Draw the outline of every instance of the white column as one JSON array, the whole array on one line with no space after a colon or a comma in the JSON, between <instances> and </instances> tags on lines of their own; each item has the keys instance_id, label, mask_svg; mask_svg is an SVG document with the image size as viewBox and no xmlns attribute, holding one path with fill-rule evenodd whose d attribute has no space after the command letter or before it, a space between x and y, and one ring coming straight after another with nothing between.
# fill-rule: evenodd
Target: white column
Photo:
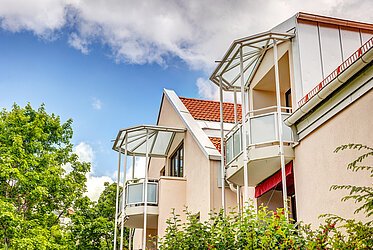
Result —
<instances>
[{"instance_id":1,"label":"white column","mask_svg":"<svg viewBox=\"0 0 373 250\"><path fill-rule=\"evenodd\" d=\"M225 159L224 154L225 156L224 145L224 128L223 99L223 91L222 80L222 76L219 77L220 97L220 125L221 135L220 133L221 139L221 143L220 141L221 149L221 186L222 184L221 191L221 197L223 213L225 214Z\"/></svg>"},{"instance_id":2,"label":"white column","mask_svg":"<svg viewBox=\"0 0 373 250\"><path fill-rule=\"evenodd\" d=\"M246 133L247 135L246 128L246 109L245 86L244 75L243 60L243 56L242 45L240 48L240 67L241 89L241 97L242 101L241 105L242 109L241 115L242 119L242 144L243 148L244 180L244 196L243 203L244 201L244 206L246 209L249 205L248 203L249 199L248 168L248 161L247 146Z\"/></svg>"},{"instance_id":3,"label":"white column","mask_svg":"<svg viewBox=\"0 0 373 250\"><path fill-rule=\"evenodd\" d=\"M143 232L143 245L142 249L146 249L147 228L147 192L148 174L148 163L149 159L148 144L148 130L146 130L146 153L145 172L145 176L143 186L143 191L144 209L144 213Z\"/></svg>"},{"instance_id":4,"label":"white column","mask_svg":"<svg viewBox=\"0 0 373 250\"><path fill-rule=\"evenodd\" d=\"M234 117L235 123L236 125L238 121L237 112L237 95L236 88L234 88Z\"/></svg>"},{"instance_id":5,"label":"white column","mask_svg":"<svg viewBox=\"0 0 373 250\"><path fill-rule=\"evenodd\" d=\"M121 237L120 246L120 250L123 250L123 242L124 226L125 208L126 192L125 188L126 182L126 177L127 159L127 153L128 155L127 148L127 144L128 136L126 133L125 142L125 150L124 154L123 171L123 178L122 197L122 202L121 221Z\"/></svg>"},{"instance_id":6,"label":"white column","mask_svg":"<svg viewBox=\"0 0 373 250\"><path fill-rule=\"evenodd\" d=\"M287 195L286 175L285 168L284 146L283 143L283 124L281 112L281 101L279 75L278 63L277 44L276 40L273 40L274 57L275 75L276 92L277 110L278 135L279 136L278 141L279 139L279 151L281 163L282 186L283 194L284 212L287 219L288 219Z\"/></svg>"},{"instance_id":7,"label":"white column","mask_svg":"<svg viewBox=\"0 0 373 250\"><path fill-rule=\"evenodd\" d=\"M132 233L134 229L130 228L129 231L129 239L128 250L131 250L132 248Z\"/></svg>"},{"instance_id":8,"label":"white column","mask_svg":"<svg viewBox=\"0 0 373 250\"><path fill-rule=\"evenodd\" d=\"M121 150L119 146L118 151L118 160L117 177L117 182L116 199L115 217L114 238L114 245L113 249L116 250L117 238L117 233L118 219L119 201L120 203L119 198L120 176L121 158Z\"/></svg>"},{"instance_id":9,"label":"white column","mask_svg":"<svg viewBox=\"0 0 373 250\"><path fill-rule=\"evenodd\" d=\"M135 179L135 168L136 158L134 154L132 157L132 180Z\"/></svg>"}]
</instances>

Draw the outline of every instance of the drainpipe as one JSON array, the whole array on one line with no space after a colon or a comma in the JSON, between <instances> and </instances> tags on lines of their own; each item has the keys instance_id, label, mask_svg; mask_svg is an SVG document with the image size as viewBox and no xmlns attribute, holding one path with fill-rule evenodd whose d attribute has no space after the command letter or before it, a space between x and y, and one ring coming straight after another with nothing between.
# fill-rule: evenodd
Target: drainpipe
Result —
<instances>
[{"instance_id":1,"label":"drainpipe","mask_svg":"<svg viewBox=\"0 0 373 250\"><path fill-rule=\"evenodd\" d=\"M225 216L225 159L224 154L225 156L224 145L224 125L223 106L223 93L222 80L222 76L219 77L220 95L220 124L221 136L220 140L221 150L221 182L222 186L221 193L221 197L223 213Z\"/></svg>"},{"instance_id":2,"label":"drainpipe","mask_svg":"<svg viewBox=\"0 0 373 250\"><path fill-rule=\"evenodd\" d=\"M231 191L236 193L237 207L239 214L240 212L240 192L239 188L240 189L238 185L237 184L235 189L234 186L234 184L228 181L227 181L229 185L229 187Z\"/></svg>"},{"instance_id":3,"label":"drainpipe","mask_svg":"<svg viewBox=\"0 0 373 250\"><path fill-rule=\"evenodd\" d=\"M245 119L246 114L245 85L244 77L243 58L242 44L241 43L240 52L240 68L241 90L241 97L242 101L241 105L242 113L241 111L242 123L242 143L244 171L244 198L243 200L245 209L246 208L248 208L249 204L248 205L249 198L248 167L248 155L247 151L246 128L246 117Z\"/></svg>"},{"instance_id":4,"label":"drainpipe","mask_svg":"<svg viewBox=\"0 0 373 250\"><path fill-rule=\"evenodd\" d=\"M283 193L283 200L284 212L287 219L288 219L287 195L286 175L285 168L284 146L283 143L283 124L281 110L281 103L279 75L278 62L277 46L277 42L274 38L273 43L274 58L275 74L276 93L277 109L277 117L278 129L279 151L281 163L282 187Z\"/></svg>"}]
</instances>

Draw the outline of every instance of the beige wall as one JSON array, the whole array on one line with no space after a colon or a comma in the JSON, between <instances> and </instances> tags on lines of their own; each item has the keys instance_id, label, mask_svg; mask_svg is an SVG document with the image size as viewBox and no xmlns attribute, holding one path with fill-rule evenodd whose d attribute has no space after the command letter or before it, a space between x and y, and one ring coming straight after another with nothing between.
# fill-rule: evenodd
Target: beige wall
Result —
<instances>
[{"instance_id":1,"label":"beige wall","mask_svg":"<svg viewBox=\"0 0 373 250\"><path fill-rule=\"evenodd\" d=\"M184 206L186 203L186 181L184 178L174 177L161 177L159 181L159 204L160 204L159 208L158 225L158 236L163 238L167 224L165 223L167 219L171 217L171 213L173 209L175 209L175 213L181 215L181 219L185 220L184 219L184 215L183 211L185 207Z\"/></svg>"},{"instance_id":2,"label":"beige wall","mask_svg":"<svg viewBox=\"0 0 373 250\"><path fill-rule=\"evenodd\" d=\"M211 210L219 211L221 208L221 188L218 187L218 178L221 178L219 174L220 173L219 168L221 167L220 165L220 161L210 161L211 167L211 182L212 206L211 204L212 209ZM231 209L235 209L237 206L237 202L236 193L231 190L230 188L226 187L225 190L225 195L226 201L225 199L226 208Z\"/></svg>"},{"instance_id":3,"label":"beige wall","mask_svg":"<svg viewBox=\"0 0 373 250\"><path fill-rule=\"evenodd\" d=\"M183 136L181 135L175 139L170 149L170 157L182 141L184 144L184 178L164 177L160 177L159 187L159 203L158 234L161 238L166 227L166 221L170 216L173 207L177 214L183 214L183 209L187 206L189 211L193 213L200 212L201 221L209 218L210 210L221 209L221 190L218 186L218 170L221 162L209 160L208 156L203 152L191 133L188 130ZM181 119L167 99L168 98L164 98L161 109L159 118L158 125L182 128L186 128ZM168 173L169 167L169 160L152 158L149 173L149 178L159 178L159 174L162 168L166 166L166 174ZM236 195L228 188L226 188L226 194L227 206L233 207L236 206Z\"/></svg>"},{"instance_id":4,"label":"beige wall","mask_svg":"<svg viewBox=\"0 0 373 250\"><path fill-rule=\"evenodd\" d=\"M332 184L371 185L371 180L367 172L360 172L356 173L346 170L347 164L355 159L355 157L363 152L358 153L354 150L341 152L337 154L332 152L341 144L356 143L360 143L373 146L373 115L372 111L373 103L373 90L370 91L334 117L303 139L295 149L294 171L295 177L295 187L298 217L299 220L316 225L319 223L318 215L325 213L333 213L347 218L352 217L359 219L364 220L364 215L352 215L357 206L351 201L347 202L341 202L340 199L347 193L340 191L328 191Z\"/></svg>"}]
</instances>

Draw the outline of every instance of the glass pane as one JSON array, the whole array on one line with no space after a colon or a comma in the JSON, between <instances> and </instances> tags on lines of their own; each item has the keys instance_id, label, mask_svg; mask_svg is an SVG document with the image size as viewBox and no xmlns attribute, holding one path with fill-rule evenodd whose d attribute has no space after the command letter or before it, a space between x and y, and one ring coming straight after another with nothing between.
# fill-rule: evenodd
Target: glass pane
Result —
<instances>
[{"instance_id":1,"label":"glass pane","mask_svg":"<svg viewBox=\"0 0 373 250\"><path fill-rule=\"evenodd\" d=\"M236 157L241 151L241 129L240 129L236 131L233 136L233 157Z\"/></svg>"},{"instance_id":2,"label":"glass pane","mask_svg":"<svg viewBox=\"0 0 373 250\"><path fill-rule=\"evenodd\" d=\"M226 158L227 162L230 162L232 160L233 144L233 136L232 136L227 140L226 147Z\"/></svg>"},{"instance_id":3,"label":"glass pane","mask_svg":"<svg viewBox=\"0 0 373 250\"><path fill-rule=\"evenodd\" d=\"M167 148L170 142L171 137L173 133L174 132L171 132L159 131L153 148L153 152L151 153L164 155Z\"/></svg>"},{"instance_id":4,"label":"glass pane","mask_svg":"<svg viewBox=\"0 0 373 250\"><path fill-rule=\"evenodd\" d=\"M136 184L132 184L127 186L127 204L142 203L143 201L142 197L143 191L143 183L138 183Z\"/></svg>"},{"instance_id":5,"label":"glass pane","mask_svg":"<svg viewBox=\"0 0 373 250\"><path fill-rule=\"evenodd\" d=\"M293 141L292 136L292 131L290 127L288 127L283 121L283 140L286 142L291 142ZM284 121L289 115L287 114L282 114L282 120Z\"/></svg>"},{"instance_id":6,"label":"glass pane","mask_svg":"<svg viewBox=\"0 0 373 250\"><path fill-rule=\"evenodd\" d=\"M147 188L148 203L152 203L156 204L157 202L157 184L155 183L148 183Z\"/></svg>"},{"instance_id":7,"label":"glass pane","mask_svg":"<svg viewBox=\"0 0 373 250\"><path fill-rule=\"evenodd\" d=\"M251 123L250 121L251 136L252 140L251 144L258 144L267 142L274 141L276 140L275 123L275 117L273 113L271 114L256 117L250 118Z\"/></svg>"},{"instance_id":8,"label":"glass pane","mask_svg":"<svg viewBox=\"0 0 373 250\"><path fill-rule=\"evenodd\" d=\"M183 149L181 146L179 153L180 158L179 161L179 172L178 176L181 177L183 177Z\"/></svg>"}]
</instances>

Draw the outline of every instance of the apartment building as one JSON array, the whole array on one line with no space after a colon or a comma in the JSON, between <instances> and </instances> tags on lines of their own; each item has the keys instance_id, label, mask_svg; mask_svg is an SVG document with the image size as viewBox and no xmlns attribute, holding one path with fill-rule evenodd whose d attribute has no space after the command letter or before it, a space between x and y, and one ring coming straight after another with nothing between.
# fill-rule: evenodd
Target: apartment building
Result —
<instances>
[{"instance_id":1,"label":"apartment building","mask_svg":"<svg viewBox=\"0 0 373 250\"><path fill-rule=\"evenodd\" d=\"M371 185L369 176L364 173L350 173L345 166L358 155L353 151L334 154L334 149L342 144L352 143L373 144L373 134L370 130L373 126L373 62L373 24L364 23L304 13L298 13L269 31L234 40L209 79L220 88L220 102L208 101L179 97L172 90L164 90L157 124L152 126L143 125L120 130L112 148L118 152L118 180L121 168L125 177L123 193L117 192L117 221L122 229L114 234L122 239L123 227L130 228L130 249L157 248L150 240L154 236L163 237L172 208L180 215L185 207L205 220L211 210L236 207L240 209L251 202L256 206L264 205L272 209L284 207L293 219L319 225L319 214L332 213L364 220L364 216L352 214L357 205L352 202L341 203L340 199L346 193L328 190L332 184ZM226 92L233 92L234 103L222 103ZM136 168L144 168L144 174L140 179L135 176ZM236 103L240 98L242 104ZM114 247L122 249L122 245Z\"/></svg>"},{"instance_id":2,"label":"apartment building","mask_svg":"<svg viewBox=\"0 0 373 250\"><path fill-rule=\"evenodd\" d=\"M224 201L222 201L221 149L220 102L179 97L173 90L164 90L158 117L157 125L142 125L120 130L112 148L119 153L118 173L120 172L127 177L125 181L124 193L118 194L117 217L118 223L130 229L130 237L129 241L132 249L156 248L154 244L154 237L162 237L167 226L166 220L171 217L172 209L185 220L183 210L187 207L190 212L199 215L201 220L206 220L211 211L219 211L223 206L232 208L236 207L238 197L233 186L225 185ZM232 129L234 125L235 110L240 113L241 105L230 103L224 103L222 107L224 112L224 128L228 131ZM141 178L135 177L136 168L147 169ZM121 232L115 232L119 238Z\"/></svg>"},{"instance_id":3,"label":"apartment building","mask_svg":"<svg viewBox=\"0 0 373 250\"><path fill-rule=\"evenodd\" d=\"M347 164L356 158L357 153L352 151L336 154L332 152L341 144L358 143L373 146L373 134L371 130L373 126L373 69L372 65L373 51L373 25L359 22L303 13L298 13L269 31L234 40L210 78L221 90L221 100L227 90L242 97L241 119L235 124L234 128L222 137L225 142L226 168L226 180L243 188L244 203L251 199L249 188L255 188L255 200L258 205L263 204L273 209L280 207L290 210L290 217L318 226L320 214L331 213L363 220L365 216L353 213L357 206L352 201L341 203L341 198L347 193L328 190L334 184L371 185L371 178L365 173L352 173L346 169Z\"/></svg>"}]
</instances>

